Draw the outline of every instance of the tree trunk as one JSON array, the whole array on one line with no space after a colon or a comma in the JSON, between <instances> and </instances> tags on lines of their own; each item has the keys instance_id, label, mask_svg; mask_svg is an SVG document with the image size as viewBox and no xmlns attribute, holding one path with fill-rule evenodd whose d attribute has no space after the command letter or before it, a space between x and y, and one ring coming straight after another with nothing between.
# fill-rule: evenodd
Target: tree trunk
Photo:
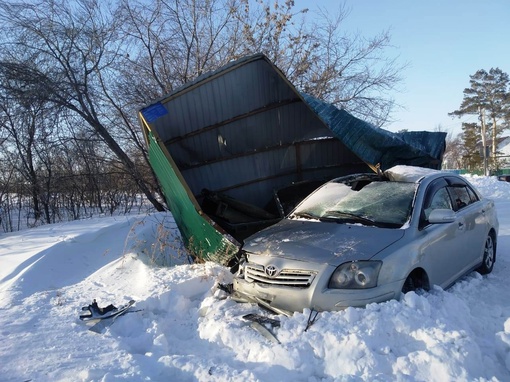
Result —
<instances>
[{"instance_id":1,"label":"tree trunk","mask_svg":"<svg viewBox=\"0 0 510 382\"><path fill-rule=\"evenodd\" d=\"M492 135L492 148L493 168L496 170L498 170L497 151L497 135L498 137L497 130L497 124L495 116L493 116L492 119L493 128Z\"/></svg>"},{"instance_id":2,"label":"tree trunk","mask_svg":"<svg viewBox=\"0 0 510 382\"><path fill-rule=\"evenodd\" d=\"M486 140L486 134L485 115L485 111L483 108L479 108L480 117L481 123L481 129L482 147L482 151L484 170L484 175L486 176L488 175L487 162Z\"/></svg>"},{"instance_id":3,"label":"tree trunk","mask_svg":"<svg viewBox=\"0 0 510 382\"><path fill-rule=\"evenodd\" d=\"M135 182L157 211L165 211L165 207L155 198L136 166L133 162L119 145L108 132L102 124L95 120L89 120L89 122L103 139L107 145L125 166L128 172L133 178Z\"/></svg>"}]
</instances>

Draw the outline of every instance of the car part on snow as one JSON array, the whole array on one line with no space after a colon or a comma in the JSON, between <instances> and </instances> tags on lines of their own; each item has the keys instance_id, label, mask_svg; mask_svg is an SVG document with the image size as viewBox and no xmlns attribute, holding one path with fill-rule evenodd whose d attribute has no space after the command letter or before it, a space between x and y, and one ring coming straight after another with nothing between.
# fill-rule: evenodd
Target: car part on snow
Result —
<instances>
[{"instance_id":1,"label":"car part on snow","mask_svg":"<svg viewBox=\"0 0 510 382\"><path fill-rule=\"evenodd\" d=\"M128 312L130 308L135 304L135 300L130 300L127 304L120 306L122 307L117 308L111 304L104 308L99 308L95 299L94 299L93 303L86 307L82 307L82 311L89 311L89 314L80 315L80 319L88 325L92 325L88 330L98 333L102 333L104 329L114 323L116 318Z\"/></svg>"},{"instance_id":2,"label":"car part on snow","mask_svg":"<svg viewBox=\"0 0 510 382\"><path fill-rule=\"evenodd\" d=\"M99 307L95 298L92 303L86 307L82 307L82 311L89 311L86 314L80 315L80 319L87 321L87 320L100 319L108 318L116 314L120 310L111 304L103 308Z\"/></svg>"},{"instance_id":3,"label":"car part on snow","mask_svg":"<svg viewBox=\"0 0 510 382\"><path fill-rule=\"evenodd\" d=\"M257 322L261 324L268 324L272 326L270 327L279 327L280 325L280 320L278 319L271 318L263 315L254 313L250 313L243 316L242 318L250 321Z\"/></svg>"},{"instance_id":4,"label":"car part on snow","mask_svg":"<svg viewBox=\"0 0 510 382\"><path fill-rule=\"evenodd\" d=\"M270 341L274 343L280 344L280 342L274 333L266 326L270 326L272 328L279 327L281 322L277 319L273 319L269 317L259 314L253 313L242 316L242 318L250 322L250 327L257 331L264 337Z\"/></svg>"},{"instance_id":5,"label":"car part on snow","mask_svg":"<svg viewBox=\"0 0 510 382\"><path fill-rule=\"evenodd\" d=\"M312 309L310 312L307 322L307 325L304 331L305 332L317 321L319 312Z\"/></svg>"}]
</instances>

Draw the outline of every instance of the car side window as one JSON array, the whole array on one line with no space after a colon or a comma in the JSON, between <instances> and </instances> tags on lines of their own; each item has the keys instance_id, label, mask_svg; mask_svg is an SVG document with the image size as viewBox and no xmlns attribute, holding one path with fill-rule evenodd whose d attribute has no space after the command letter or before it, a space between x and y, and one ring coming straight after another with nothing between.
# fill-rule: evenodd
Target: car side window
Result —
<instances>
[{"instance_id":1,"label":"car side window","mask_svg":"<svg viewBox=\"0 0 510 382\"><path fill-rule=\"evenodd\" d=\"M470 199L470 203L473 203L479 200L478 196L477 195L471 188L467 187L467 191L469 195Z\"/></svg>"},{"instance_id":2,"label":"car side window","mask_svg":"<svg viewBox=\"0 0 510 382\"><path fill-rule=\"evenodd\" d=\"M425 220L428 220L431 211L435 209L452 209L451 200L446 187L442 187L437 190L430 200L429 204L424 206L424 210Z\"/></svg>"},{"instance_id":3,"label":"car side window","mask_svg":"<svg viewBox=\"0 0 510 382\"><path fill-rule=\"evenodd\" d=\"M450 186L449 190L452 196L454 202L454 206L456 211L461 209L474 202L477 201L476 195L472 193L470 194L467 186ZM472 197L475 196L475 199Z\"/></svg>"}]
</instances>

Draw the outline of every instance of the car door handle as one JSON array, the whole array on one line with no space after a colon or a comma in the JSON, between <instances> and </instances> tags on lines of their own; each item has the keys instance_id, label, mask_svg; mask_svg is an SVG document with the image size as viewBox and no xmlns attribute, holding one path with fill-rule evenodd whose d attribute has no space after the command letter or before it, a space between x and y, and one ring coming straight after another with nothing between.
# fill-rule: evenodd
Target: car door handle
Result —
<instances>
[{"instance_id":1,"label":"car door handle","mask_svg":"<svg viewBox=\"0 0 510 382\"><path fill-rule=\"evenodd\" d=\"M464 223L462 222L458 222L458 227L459 229L463 229L464 225Z\"/></svg>"}]
</instances>

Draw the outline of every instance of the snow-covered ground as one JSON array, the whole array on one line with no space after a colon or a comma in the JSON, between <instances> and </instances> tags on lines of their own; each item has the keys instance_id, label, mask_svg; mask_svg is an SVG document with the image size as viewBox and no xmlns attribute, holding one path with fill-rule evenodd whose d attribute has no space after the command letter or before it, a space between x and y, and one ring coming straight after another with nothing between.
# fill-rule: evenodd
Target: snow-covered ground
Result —
<instances>
[{"instance_id":1,"label":"snow-covered ground","mask_svg":"<svg viewBox=\"0 0 510 382\"><path fill-rule=\"evenodd\" d=\"M281 317L281 327L275 330L280 343L271 342L249 326L241 317L249 312L260 312L257 307L231 301L214 285L230 281L231 275L228 270L213 263L186 265L186 257L179 245L178 233L170 213L84 220L46 226L0 236L0 381L13 381L346 381L510 381L510 183L499 182L493 178L467 177L484 195L495 199L501 224L498 245L498 257L493 273L483 277L476 273L469 274L448 290L435 289L423 295L408 293L403 300L370 305L364 309L350 308L342 312L320 313L316 322L305 331L310 312L296 313L291 318ZM134 311L121 317L102 334L92 333L78 317L81 307L95 299L102 306L136 300ZM166 261L158 255L162 249L167 251ZM164 260L172 266L157 266ZM162 239L160 243L154 243L154 238Z\"/></svg>"}]
</instances>

